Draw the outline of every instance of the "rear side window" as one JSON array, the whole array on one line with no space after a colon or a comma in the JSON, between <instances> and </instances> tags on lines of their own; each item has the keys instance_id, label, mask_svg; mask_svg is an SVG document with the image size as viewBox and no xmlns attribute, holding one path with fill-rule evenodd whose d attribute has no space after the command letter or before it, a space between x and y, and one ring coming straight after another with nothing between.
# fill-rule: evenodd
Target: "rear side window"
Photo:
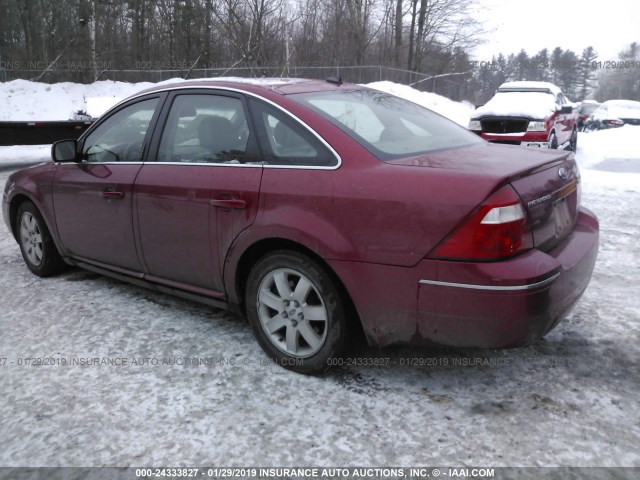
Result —
<instances>
[{"instance_id":1,"label":"rear side window","mask_svg":"<svg viewBox=\"0 0 640 480\"><path fill-rule=\"evenodd\" d=\"M338 159L326 146L307 129L291 117L280 110L262 101L251 99L250 103L256 125L258 136L261 146L264 163L268 165L311 167L330 167L338 165Z\"/></svg>"},{"instance_id":2,"label":"rear side window","mask_svg":"<svg viewBox=\"0 0 640 480\"><path fill-rule=\"evenodd\" d=\"M371 90L347 91L337 91L304 93L291 95L291 97L324 117L346 133L381 160L388 160L470 145L483 142L477 136L451 121L429 110L407 100L384 93Z\"/></svg>"}]
</instances>

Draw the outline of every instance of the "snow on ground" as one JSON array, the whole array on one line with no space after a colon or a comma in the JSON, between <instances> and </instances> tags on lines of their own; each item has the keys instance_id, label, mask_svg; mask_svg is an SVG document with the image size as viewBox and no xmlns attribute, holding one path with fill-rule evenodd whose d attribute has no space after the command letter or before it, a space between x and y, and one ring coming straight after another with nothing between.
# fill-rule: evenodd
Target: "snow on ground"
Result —
<instances>
[{"instance_id":1,"label":"snow on ground","mask_svg":"<svg viewBox=\"0 0 640 480\"><path fill-rule=\"evenodd\" d=\"M30 165L48 161L51 157L51 145L28 145L24 146L20 145L14 146L0 146L0 170L3 170L15 168L26 165Z\"/></svg>"},{"instance_id":2,"label":"snow on ground","mask_svg":"<svg viewBox=\"0 0 640 480\"><path fill-rule=\"evenodd\" d=\"M601 248L592 283L572 313L543 340L530 347L508 350L464 350L397 347L380 350L355 345L349 357L378 361L380 367L344 366L319 377L304 377L271 364L256 343L245 320L231 314L145 290L73 268L57 278L42 279L32 275L24 265L16 243L4 226L0 227L0 429L3 439L1 466L142 466L156 465L299 466L391 465L502 466L640 466L640 296L640 224L632 207L640 205L640 149L637 142L639 127L626 127L618 130L580 134L577 156L583 175L582 204L598 213L601 224ZM0 147L0 165L38 155L46 157L47 147ZM633 478L634 472L617 471L618 478ZM0 171L1 186L10 172Z\"/></svg>"}]
</instances>

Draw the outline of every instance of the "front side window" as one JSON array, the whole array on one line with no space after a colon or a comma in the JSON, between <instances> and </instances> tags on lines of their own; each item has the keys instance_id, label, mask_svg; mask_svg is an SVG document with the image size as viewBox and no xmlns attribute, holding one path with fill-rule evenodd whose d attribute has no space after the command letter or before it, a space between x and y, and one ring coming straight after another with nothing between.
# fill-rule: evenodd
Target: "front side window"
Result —
<instances>
[{"instance_id":1,"label":"front side window","mask_svg":"<svg viewBox=\"0 0 640 480\"><path fill-rule=\"evenodd\" d=\"M220 95L206 94L182 94L175 97L163 132L158 155L158 161L163 162L194 163L244 163L248 160L247 153L250 131L242 101L238 98Z\"/></svg>"},{"instance_id":2,"label":"front side window","mask_svg":"<svg viewBox=\"0 0 640 480\"><path fill-rule=\"evenodd\" d=\"M94 163L117 162L137 162L142 161L144 143L148 128L159 100L157 97L133 104L123 108L102 122L89 134L84 142L82 154L85 161Z\"/></svg>"},{"instance_id":3,"label":"front side window","mask_svg":"<svg viewBox=\"0 0 640 480\"><path fill-rule=\"evenodd\" d=\"M295 94L291 97L315 111L338 127L383 161L398 158L423 154L435 151L471 145L483 142L478 137L453 122L411 102L385 93L368 90L319 92Z\"/></svg>"}]
</instances>

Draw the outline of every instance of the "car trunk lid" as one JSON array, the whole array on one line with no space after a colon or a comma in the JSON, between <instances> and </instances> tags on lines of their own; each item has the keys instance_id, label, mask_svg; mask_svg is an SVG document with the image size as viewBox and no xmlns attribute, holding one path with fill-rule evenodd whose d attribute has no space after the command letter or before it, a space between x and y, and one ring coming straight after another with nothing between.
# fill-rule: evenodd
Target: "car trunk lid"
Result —
<instances>
[{"instance_id":1,"label":"car trunk lid","mask_svg":"<svg viewBox=\"0 0 640 480\"><path fill-rule=\"evenodd\" d=\"M450 150L414 157L390 160L386 163L397 165L428 167L459 171L492 179L496 188L508 183L512 185L522 200L529 219L535 248L548 251L570 234L577 220L580 200L579 171L574 156L571 152L555 150L541 150L521 147L490 144L481 145L457 149L455 156Z\"/></svg>"}]
</instances>

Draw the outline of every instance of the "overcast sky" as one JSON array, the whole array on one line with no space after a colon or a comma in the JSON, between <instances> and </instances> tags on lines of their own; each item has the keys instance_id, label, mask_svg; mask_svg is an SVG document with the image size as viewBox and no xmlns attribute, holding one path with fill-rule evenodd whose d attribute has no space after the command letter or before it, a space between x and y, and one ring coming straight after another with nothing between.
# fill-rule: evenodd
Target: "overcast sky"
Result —
<instances>
[{"instance_id":1,"label":"overcast sky","mask_svg":"<svg viewBox=\"0 0 640 480\"><path fill-rule=\"evenodd\" d=\"M517 53L523 48L530 56L545 48L551 50L558 46L564 49L570 49L580 55L585 47L592 45L599 55L598 60L616 59L619 52L625 49L634 41L640 43L640 0L606 0L600 1L566 0L478 0L477 17L484 19L487 43L477 48L475 52L476 60L490 60L493 54L504 53Z\"/></svg>"}]
</instances>

